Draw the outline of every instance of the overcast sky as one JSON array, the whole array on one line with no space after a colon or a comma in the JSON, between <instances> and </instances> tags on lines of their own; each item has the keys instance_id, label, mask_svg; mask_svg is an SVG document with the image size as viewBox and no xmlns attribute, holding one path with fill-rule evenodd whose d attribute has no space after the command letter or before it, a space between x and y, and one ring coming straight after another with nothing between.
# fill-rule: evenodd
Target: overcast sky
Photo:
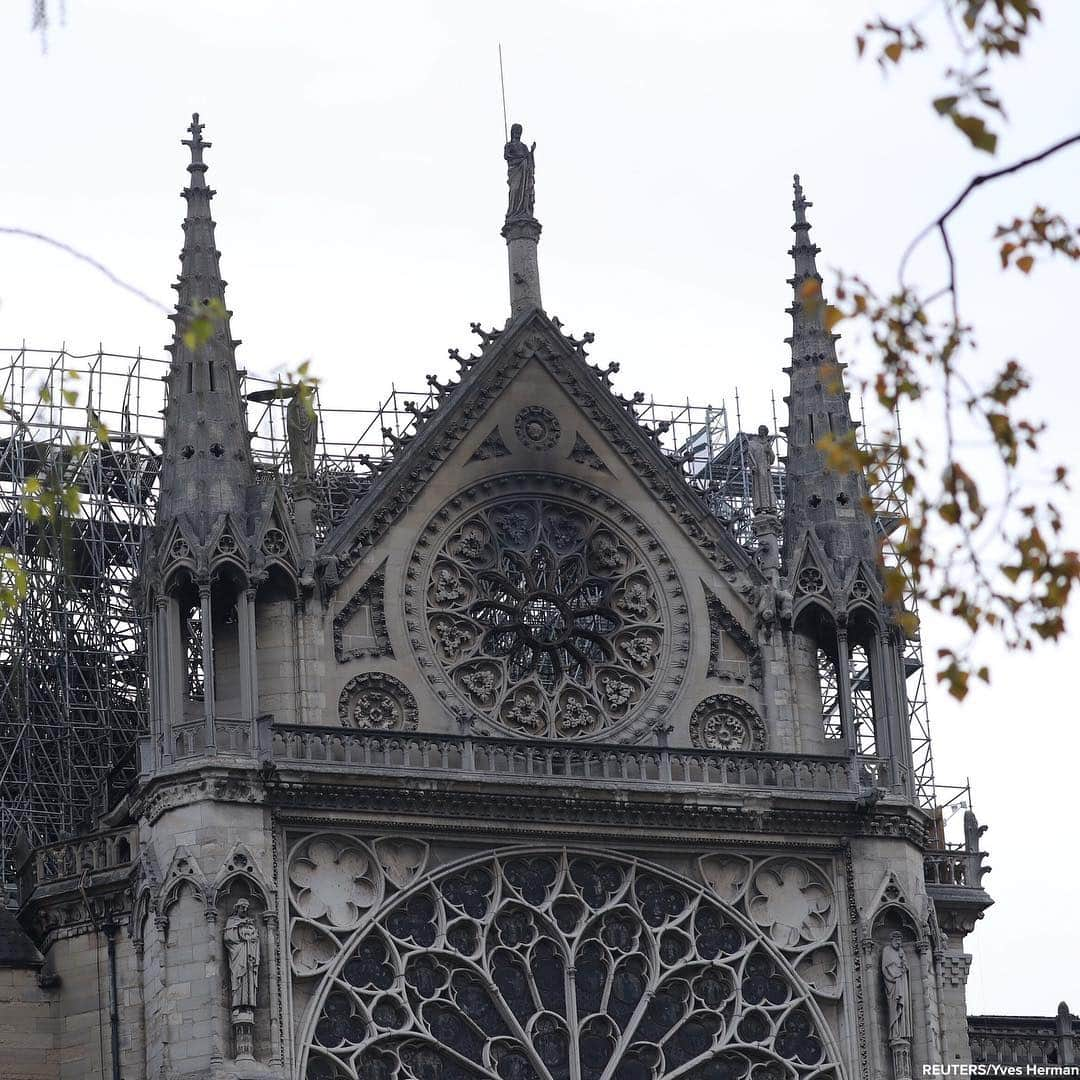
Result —
<instances>
[{"instance_id":1,"label":"overcast sky","mask_svg":"<svg viewBox=\"0 0 1080 1080\"><path fill-rule=\"evenodd\" d=\"M51 32L46 55L29 31L30 0L0 4L0 74L3 90L0 223L41 231L104 260L115 273L170 304L181 236L185 128L194 109L203 115L222 262L244 365L263 374L310 358L329 398L371 405L396 384L417 388L428 371L448 376L447 346L469 344L469 321L501 325L507 314L505 246L498 233L506 203L496 42L503 41L510 112L537 146L537 214L545 226L539 254L545 306L575 332L595 331L594 359L621 361L620 390L642 389L662 399L717 403L740 388L745 426L770 419L769 391L785 392L792 172L802 173L823 270L841 265L888 285L906 242L989 160L966 148L928 106L948 56L923 57L885 82L872 63L856 63L852 35L876 7L856 0L724 2L415 3L67 0L67 23ZM968 943L975 955L968 996L972 1011L1052 1014L1061 997L1080 1010L1075 793L1080 749L1077 635L1061 646L1017 657L986 646L994 682L959 707L937 690L931 699L938 781L962 783L970 776L994 871L986 883L997 902ZM963 307L979 329L973 372L1017 355L1037 377L1031 412L1050 421L1046 461L1080 458L1076 309L1080 269L1040 265L1028 281L1000 274L990 238L994 226L1040 203L1080 220L1080 149L972 198L955 223ZM64 255L26 240L0 236L0 344L160 353L171 329L160 313ZM1022 157L1075 128L1080 117L1080 4L1047 1L1047 25L999 81L1012 120L1003 137L1001 160ZM927 653L960 640L955 627L928 622ZM941 283L932 244L916 265L924 285ZM939 426L925 414L907 417L907 431L933 440ZM925 5L896 0L884 9L897 17ZM1080 508L1073 500L1072 535L1080 534Z\"/></svg>"}]
</instances>

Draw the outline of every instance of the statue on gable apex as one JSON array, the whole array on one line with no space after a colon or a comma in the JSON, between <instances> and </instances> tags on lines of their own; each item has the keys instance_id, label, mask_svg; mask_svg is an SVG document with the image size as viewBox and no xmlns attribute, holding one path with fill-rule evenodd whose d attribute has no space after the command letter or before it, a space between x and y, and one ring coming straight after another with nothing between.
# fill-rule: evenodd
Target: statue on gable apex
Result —
<instances>
[{"instance_id":1,"label":"statue on gable apex","mask_svg":"<svg viewBox=\"0 0 1080 1080\"><path fill-rule=\"evenodd\" d=\"M535 142L528 146L521 140L522 126L516 123L511 126L510 139L504 146L504 158L507 163L509 195L507 215L507 221L533 218L535 191L535 162L534 158Z\"/></svg>"}]
</instances>

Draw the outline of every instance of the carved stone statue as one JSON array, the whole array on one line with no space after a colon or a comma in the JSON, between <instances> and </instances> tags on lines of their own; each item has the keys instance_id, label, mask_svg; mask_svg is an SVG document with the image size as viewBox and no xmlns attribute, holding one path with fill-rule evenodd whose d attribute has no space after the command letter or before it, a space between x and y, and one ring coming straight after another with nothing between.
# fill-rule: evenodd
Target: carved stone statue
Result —
<instances>
[{"instance_id":1,"label":"carved stone statue","mask_svg":"<svg viewBox=\"0 0 1080 1080\"><path fill-rule=\"evenodd\" d=\"M522 125L514 123L511 128L511 137L504 147L504 158L507 163L509 195L507 215L507 221L524 218L532 219L534 207L534 183L535 165L534 160L535 142L528 147L521 141Z\"/></svg>"},{"instance_id":2,"label":"carved stone statue","mask_svg":"<svg viewBox=\"0 0 1080 1080\"><path fill-rule=\"evenodd\" d=\"M747 443L750 468L753 508L755 512L775 509L776 501L772 475L772 467L775 461L775 455L771 446L772 438L766 425L760 425L756 435L747 435Z\"/></svg>"},{"instance_id":3,"label":"carved stone statue","mask_svg":"<svg viewBox=\"0 0 1080 1080\"><path fill-rule=\"evenodd\" d=\"M883 947L881 957L881 969L886 999L890 1042L897 1040L910 1040L912 1036L912 1019L910 1009L910 993L907 961L902 949L902 935L897 930L890 935L889 943Z\"/></svg>"},{"instance_id":4,"label":"carved stone statue","mask_svg":"<svg viewBox=\"0 0 1080 1080\"><path fill-rule=\"evenodd\" d=\"M228 962L231 1006L234 1011L248 1011L254 1009L256 1002L260 961L258 931L255 921L248 913L250 904L246 899L240 899L235 904L232 913L227 920L224 929L224 940Z\"/></svg>"},{"instance_id":5,"label":"carved stone statue","mask_svg":"<svg viewBox=\"0 0 1080 1080\"><path fill-rule=\"evenodd\" d=\"M314 475L318 436L318 422L311 403L310 393L302 393L298 387L293 389L286 411L286 430L291 469L293 477L299 480L311 480Z\"/></svg>"}]
</instances>

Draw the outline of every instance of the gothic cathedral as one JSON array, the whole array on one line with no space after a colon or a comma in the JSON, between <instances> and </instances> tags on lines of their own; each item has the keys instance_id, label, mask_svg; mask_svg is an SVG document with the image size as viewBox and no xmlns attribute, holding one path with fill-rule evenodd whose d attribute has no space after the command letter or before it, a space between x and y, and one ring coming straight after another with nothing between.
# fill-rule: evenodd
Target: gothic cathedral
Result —
<instances>
[{"instance_id":1,"label":"gothic cathedral","mask_svg":"<svg viewBox=\"0 0 1080 1080\"><path fill-rule=\"evenodd\" d=\"M767 426L742 436L752 497L750 538L739 538L610 378L541 303L533 153L516 124L506 145L510 317L466 357L384 459L370 462L359 498L327 528L320 526L316 420L304 389L288 386L289 455L276 472L254 461L216 247L199 117L190 125L186 222L168 386L157 520L136 583L148 622L151 719L135 782L86 835L32 852L24 868L20 928L5 914L0 939L17 991L7 1012L26 1041L8 1076L367 1080L909 1080L931 1064L970 1062L964 939L991 900L982 887L977 825L969 848L943 852L912 766L901 611L887 601L865 477L827 469L818 440L855 436L834 343L810 297L820 281L800 179L795 178L788 417L783 461Z\"/></svg>"}]
</instances>

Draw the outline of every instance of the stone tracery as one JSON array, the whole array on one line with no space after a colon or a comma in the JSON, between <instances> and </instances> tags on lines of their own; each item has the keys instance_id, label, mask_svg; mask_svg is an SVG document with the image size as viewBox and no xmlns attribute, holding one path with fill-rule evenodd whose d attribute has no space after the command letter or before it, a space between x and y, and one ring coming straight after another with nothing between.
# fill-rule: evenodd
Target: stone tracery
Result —
<instances>
[{"instance_id":1,"label":"stone tracery","mask_svg":"<svg viewBox=\"0 0 1080 1080\"><path fill-rule=\"evenodd\" d=\"M340 958L323 990L307 1043L306 1078L350 1077L365 1080L489 1080L652 1080L677 1074L692 1080L780 1080L839 1075L822 1021L808 989L781 956L765 945L744 917L689 882L623 857L531 851L487 856L443 870L389 904Z\"/></svg>"},{"instance_id":2,"label":"stone tracery","mask_svg":"<svg viewBox=\"0 0 1080 1080\"><path fill-rule=\"evenodd\" d=\"M642 707L662 673L671 635L665 595L654 569L623 529L584 506L556 496L512 496L475 510L446 531L428 570L424 594L428 641L436 662L469 710L514 733L534 736L587 737L616 728Z\"/></svg>"}]
</instances>

